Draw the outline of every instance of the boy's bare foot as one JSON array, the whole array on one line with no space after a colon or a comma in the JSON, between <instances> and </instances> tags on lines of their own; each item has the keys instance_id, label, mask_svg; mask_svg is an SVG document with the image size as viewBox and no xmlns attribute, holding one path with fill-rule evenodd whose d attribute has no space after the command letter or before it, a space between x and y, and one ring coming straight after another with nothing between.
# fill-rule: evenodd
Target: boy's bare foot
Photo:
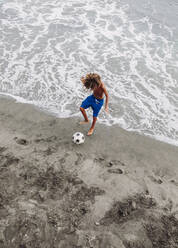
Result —
<instances>
[{"instance_id":1,"label":"boy's bare foot","mask_svg":"<svg viewBox=\"0 0 178 248\"><path fill-rule=\"evenodd\" d=\"M91 136L93 133L94 129L90 129L87 134L89 136Z\"/></svg>"},{"instance_id":2,"label":"boy's bare foot","mask_svg":"<svg viewBox=\"0 0 178 248\"><path fill-rule=\"evenodd\" d=\"M88 121L83 121L79 122L79 124L88 124L90 122Z\"/></svg>"}]
</instances>

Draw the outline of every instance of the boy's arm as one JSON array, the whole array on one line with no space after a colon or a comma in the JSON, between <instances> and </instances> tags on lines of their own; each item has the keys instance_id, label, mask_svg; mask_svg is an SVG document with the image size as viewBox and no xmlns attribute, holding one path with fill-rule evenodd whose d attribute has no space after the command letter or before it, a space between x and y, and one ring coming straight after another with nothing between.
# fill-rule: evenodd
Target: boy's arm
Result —
<instances>
[{"instance_id":1,"label":"boy's arm","mask_svg":"<svg viewBox=\"0 0 178 248\"><path fill-rule=\"evenodd\" d=\"M108 106L109 96L105 86L104 85L103 83L103 90L106 97L105 106L105 111L108 112Z\"/></svg>"}]
</instances>

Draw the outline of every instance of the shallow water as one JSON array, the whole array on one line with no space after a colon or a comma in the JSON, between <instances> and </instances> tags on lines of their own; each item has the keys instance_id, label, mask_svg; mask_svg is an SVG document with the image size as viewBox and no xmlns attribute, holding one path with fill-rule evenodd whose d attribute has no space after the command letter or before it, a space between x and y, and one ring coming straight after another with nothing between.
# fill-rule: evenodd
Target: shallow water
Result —
<instances>
[{"instance_id":1,"label":"shallow water","mask_svg":"<svg viewBox=\"0 0 178 248\"><path fill-rule=\"evenodd\" d=\"M78 109L82 100L89 93L82 88L79 78L89 72L96 72L100 74L108 90L110 97L110 115L101 112L99 121L108 125L118 124L128 130L134 130L146 135L150 135L156 138L173 144L178 145L178 87L177 83L178 73L178 4L177 0L134 0L121 1L115 0L72 0L66 1L58 0L25 0L4 1L0 0L0 92L9 95L16 97L19 101L30 102L61 117L75 116L80 114Z\"/></svg>"}]
</instances>

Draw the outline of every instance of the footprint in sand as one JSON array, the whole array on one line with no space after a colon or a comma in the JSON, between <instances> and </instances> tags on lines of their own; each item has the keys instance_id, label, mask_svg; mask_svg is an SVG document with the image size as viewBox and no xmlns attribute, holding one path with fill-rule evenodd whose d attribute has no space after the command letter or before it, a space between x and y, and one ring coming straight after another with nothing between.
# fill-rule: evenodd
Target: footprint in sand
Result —
<instances>
[{"instance_id":1,"label":"footprint in sand","mask_svg":"<svg viewBox=\"0 0 178 248\"><path fill-rule=\"evenodd\" d=\"M163 182L161 178L158 178L153 176L149 176L149 177L152 181L153 182L160 184L164 183Z\"/></svg>"},{"instance_id":2,"label":"footprint in sand","mask_svg":"<svg viewBox=\"0 0 178 248\"><path fill-rule=\"evenodd\" d=\"M171 179L170 182L174 184L176 186L178 186L178 181L174 179Z\"/></svg>"},{"instance_id":3,"label":"footprint in sand","mask_svg":"<svg viewBox=\"0 0 178 248\"><path fill-rule=\"evenodd\" d=\"M14 140L15 140L17 144L24 145L28 145L29 143L26 139L20 138L15 137Z\"/></svg>"},{"instance_id":4,"label":"footprint in sand","mask_svg":"<svg viewBox=\"0 0 178 248\"><path fill-rule=\"evenodd\" d=\"M0 153L2 153L8 148L5 147L0 147Z\"/></svg>"},{"instance_id":5,"label":"footprint in sand","mask_svg":"<svg viewBox=\"0 0 178 248\"><path fill-rule=\"evenodd\" d=\"M83 154L76 152L77 158L76 162L75 160L75 165L78 165L82 163L85 158Z\"/></svg>"},{"instance_id":6,"label":"footprint in sand","mask_svg":"<svg viewBox=\"0 0 178 248\"><path fill-rule=\"evenodd\" d=\"M40 138L40 137L34 140L36 143L43 142L53 142L57 140L57 136L54 135L46 138Z\"/></svg>"},{"instance_id":7,"label":"footprint in sand","mask_svg":"<svg viewBox=\"0 0 178 248\"><path fill-rule=\"evenodd\" d=\"M121 174L125 173L124 172L122 169L118 168L115 168L117 169L110 169L106 170L110 173Z\"/></svg>"},{"instance_id":8,"label":"footprint in sand","mask_svg":"<svg viewBox=\"0 0 178 248\"><path fill-rule=\"evenodd\" d=\"M117 165L126 166L125 163L124 163L119 160L111 160L108 164L107 166L110 167L114 166L112 165Z\"/></svg>"}]
</instances>

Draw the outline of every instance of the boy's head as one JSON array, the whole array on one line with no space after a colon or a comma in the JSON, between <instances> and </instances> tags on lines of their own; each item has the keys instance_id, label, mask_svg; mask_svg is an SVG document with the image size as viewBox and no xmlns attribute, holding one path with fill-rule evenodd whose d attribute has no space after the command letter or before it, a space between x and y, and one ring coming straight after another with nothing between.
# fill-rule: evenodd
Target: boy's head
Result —
<instances>
[{"instance_id":1,"label":"boy's head","mask_svg":"<svg viewBox=\"0 0 178 248\"><path fill-rule=\"evenodd\" d=\"M101 82L101 79L99 75L95 73L90 73L88 74L87 74L85 78L82 78L82 81L84 85L87 89L91 89L92 90L97 87L100 86Z\"/></svg>"}]
</instances>

